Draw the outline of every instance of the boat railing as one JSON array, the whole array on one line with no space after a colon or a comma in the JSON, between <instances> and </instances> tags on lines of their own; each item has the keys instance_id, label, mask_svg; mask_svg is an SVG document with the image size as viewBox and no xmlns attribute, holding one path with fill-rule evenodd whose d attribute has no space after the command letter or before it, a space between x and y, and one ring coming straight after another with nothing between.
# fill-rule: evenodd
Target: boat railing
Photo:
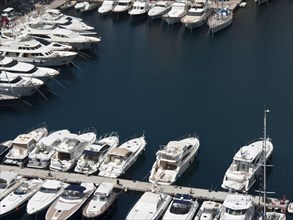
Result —
<instances>
[{"instance_id":1,"label":"boat railing","mask_svg":"<svg viewBox=\"0 0 293 220\"><path fill-rule=\"evenodd\" d=\"M96 134L97 134L97 129L94 127L90 127L86 128L77 132L78 134L78 135L92 132Z\"/></svg>"},{"instance_id":2,"label":"boat railing","mask_svg":"<svg viewBox=\"0 0 293 220\"><path fill-rule=\"evenodd\" d=\"M99 135L96 139L96 141L98 141L105 138L115 136L119 139L119 135L118 132L114 131L112 132L105 133L101 135Z\"/></svg>"},{"instance_id":3,"label":"boat railing","mask_svg":"<svg viewBox=\"0 0 293 220\"><path fill-rule=\"evenodd\" d=\"M187 138L194 137L198 139L199 140L200 140L199 135L196 133L190 133L192 134L188 134L181 137L176 140L179 141Z\"/></svg>"},{"instance_id":4,"label":"boat railing","mask_svg":"<svg viewBox=\"0 0 293 220\"><path fill-rule=\"evenodd\" d=\"M28 133L39 128L46 128L47 130L47 126L46 122L42 122L42 123L36 125L27 130L25 133Z\"/></svg>"},{"instance_id":5,"label":"boat railing","mask_svg":"<svg viewBox=\"0 0 293 220\"><path fill-rule=\"evenodd\" d=\"M265 139L262 137L258 137L260 138L256 138L246 143L246 147L247 146L255 142L259 141L263 141ZM267 137L267 140L270 141L271 141L271 138Z\"/></svg>"},{"instance_id":6,"label":"boat railing","mask_svg":"<svg viewBox=\"0 0 293 220\"><path fill-rule=\"evenodd\" d=\"M145 136L145 132L144 131L141 133L139 133L128 138L124 139L121 143L125 143L130 140L137 138L144 137Z\"/></svg>"}]
</instances>

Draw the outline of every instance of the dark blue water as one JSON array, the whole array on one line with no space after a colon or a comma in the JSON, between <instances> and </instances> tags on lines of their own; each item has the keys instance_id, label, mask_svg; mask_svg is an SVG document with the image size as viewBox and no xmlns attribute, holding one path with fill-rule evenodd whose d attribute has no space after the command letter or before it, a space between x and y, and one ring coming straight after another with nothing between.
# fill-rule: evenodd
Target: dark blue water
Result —
<instances>
[{"instance_id":1,"label":"dark blue water","mask_svg":"<svg viewBox=\"0 0 293 220\"><path fill-rule=\"evenodd\" d=\"M270 109L267 122L267 133L272 139L274 146L273 159L269 162L275 166L268 169L267 182L267 191L276 191L275 197L281 197L285 194L289 199L293 201L293 175L292 120L293 108L292 21L292 0L272 0L269 5L256 6L255 1L249 0L246 8L238 9L235 13L232 26L212 37L206 35L208 31L207 26L191 31L184 30L180 25L168 26L160 21L148 22L146 20L130 21L128 16L100 18L96 13L83 17L87 23L94 26L102 39L96 54L87 60L81 57L73 61L79 68L72 66L63 70L57 79L64 87L53 81L47 86L57 94L42 90L47 99L38 94L26 99L33 107L22 103L12 108L0 108L0 141L13 138L18 134L43 121L47 123L49 130L67 128L74 132L93 125L101 133L117 130L122 140L145 130L147 144L145 153L126 175L128 179L147 180L149 171L155 159L155 153L159 146L186 134L196 132L200 137L200 151L194 163L178 182L180 185L221 190L221 185L224 174L237 150L251 140L263 136L263 113L265 107ZM118 203L112 218L122 220L139 197L137 193L122 193L119 198ZM69 14L76 15L73 10Z\"/></svg>"}]
</instances>

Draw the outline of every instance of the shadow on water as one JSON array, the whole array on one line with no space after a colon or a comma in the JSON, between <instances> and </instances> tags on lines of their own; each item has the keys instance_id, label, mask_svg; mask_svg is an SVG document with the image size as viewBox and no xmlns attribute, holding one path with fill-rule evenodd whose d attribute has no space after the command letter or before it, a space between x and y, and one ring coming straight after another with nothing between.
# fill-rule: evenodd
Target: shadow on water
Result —
<instances>
[{"instance_id":1,"label":"shadow on water","mask_svg":"<svg viewBox=\"0 0 293 220\"><path fill-rule=\"evenodd\" d=\"M173 184L176 185L186 185L187 187L186 183L189 182L190 178L194 175L199 168L200 164L200 162L196 155L194 159L194 160L190 166L188 168L182 175L182 176L178 178L178 180ZM190 184L188 185L192 187L195 187L195 185L193 185L191 186Z\"/></svg>"}]
</instances>

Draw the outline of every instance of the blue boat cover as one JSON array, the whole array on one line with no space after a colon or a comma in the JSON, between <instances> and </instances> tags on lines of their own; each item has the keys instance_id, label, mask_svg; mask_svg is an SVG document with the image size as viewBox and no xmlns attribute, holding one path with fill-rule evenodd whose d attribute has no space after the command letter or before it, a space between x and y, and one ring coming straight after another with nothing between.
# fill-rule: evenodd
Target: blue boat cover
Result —
<instances>
[{"instance_id":1,"label":"blue boat cover","mask_svg":"<svg viewBox=\"0 0 293 220\"><path fill-rule=\"evenodd\" d=\"M65 189L65 190L69 190L81 192L82 193L86 188L82 186L78 185L70 185L66 188Z\"/></svg>"}]
</instances>

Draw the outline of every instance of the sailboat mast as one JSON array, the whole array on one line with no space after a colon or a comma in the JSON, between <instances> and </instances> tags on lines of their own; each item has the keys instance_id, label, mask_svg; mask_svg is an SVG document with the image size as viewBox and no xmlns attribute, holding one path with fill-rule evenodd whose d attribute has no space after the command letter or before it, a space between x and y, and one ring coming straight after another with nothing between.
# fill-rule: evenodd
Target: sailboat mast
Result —
<instances>
[{"instance_id":1,"label":"sailboat mast","mask_svg":"<svg viewBox=\"0 0 293 220\"><path fill-rule=\"evenodd\" d=\"M264 169L263 167L264 172L263 179L264 181L263 186L264 202L264 203L263 220L267 219L266 218L266 138L267 140L266 135L266 113L267 113L271 112L267 109L265 109L264 114L264 132L263 153L263 163Z\"/></svg>"}]
</instances>

